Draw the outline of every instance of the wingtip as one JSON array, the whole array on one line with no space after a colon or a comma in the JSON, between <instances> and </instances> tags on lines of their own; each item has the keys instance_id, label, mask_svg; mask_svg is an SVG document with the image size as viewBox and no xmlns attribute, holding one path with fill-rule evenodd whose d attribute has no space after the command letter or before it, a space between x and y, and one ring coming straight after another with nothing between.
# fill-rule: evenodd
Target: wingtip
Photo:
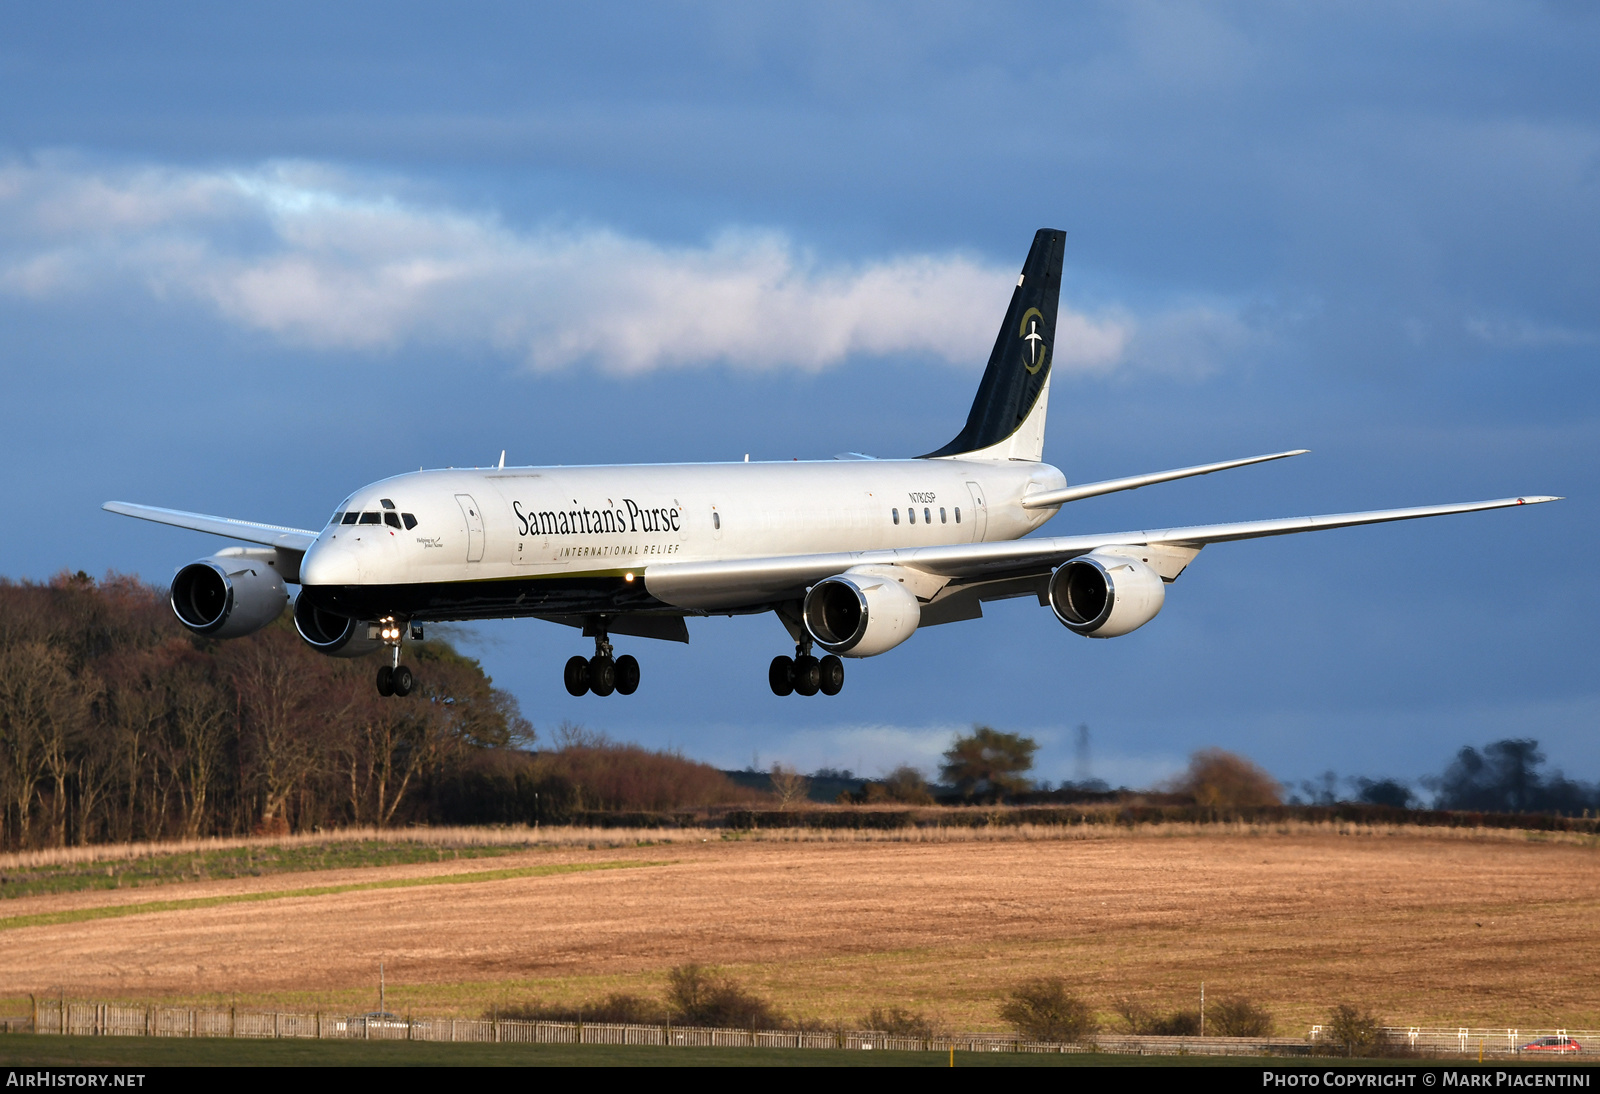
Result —
<instances>
[{"instance_id":1,"label":"wingtip","mask_svg":"<svg viewBox=\"0 0 1600 1094\"><path fill-rule=\"evenodd\" d=\"M1520 504L1540 504L1562 500L1566 499L1562 496L1524 496L1517 499Z\"/></svg>"}]
</instances>

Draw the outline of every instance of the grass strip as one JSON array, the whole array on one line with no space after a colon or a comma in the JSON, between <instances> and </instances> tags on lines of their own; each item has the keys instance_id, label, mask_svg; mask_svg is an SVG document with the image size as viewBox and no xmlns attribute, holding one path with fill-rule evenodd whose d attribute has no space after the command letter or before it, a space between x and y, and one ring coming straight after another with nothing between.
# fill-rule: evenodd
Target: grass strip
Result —
<instances>
[{"instance_id":1,"label":"grass strip","mask_svg":"<svg viewBox=\"0 0 1600 1094\"><path fill-rule=\"evenodd\" d=\"M751 1047L697 1047L353 1041L111 1037L0 1034L0 1067L83 1066L105 1067L330 1066L564 1066L887 1067L949 1067L951 1058L946 1052L907 1052ZM1065 1055L957 1052L953 1055L955 1067L1149 1066L1249 1066L1293 1064L1297 1061L1280 1058L1137 1056L1078 1053ZM1345 1064L1345 1059L1313 1061L1322 1066ZM1388 1062L1365 1059L1348 1061L1357 1065Z\"/></svg>"},{"instance_id":2,"label":"grass strip","mask_svg":"<svg viewBox=\"0 0 1600 1094\"><path fill-rule=\"evenodd\" d=\"M0 918L0 930L66 923L160 912L190 910L237 903L246 903L367 891L441 885L455 885L584 872L668 865L666 861L622 860L596 863L554 864L413 878L390 879L257 892L103 906Z\"/></svg>"},{"instance_id":3,"label":"grass strip","mask_svg":"<svg viewBox=\"0 0 1600 1094\"><path fill-rule=\"evenodd\" d=\"M527 849L526 842L512 845L441 846L371 840L331 841L300 846L248 846L167 853L134 858L8 867L0 870L0 900L87 890L114 890L289 872L441 862L509 854Z\"/></svg>"}]
</instances>

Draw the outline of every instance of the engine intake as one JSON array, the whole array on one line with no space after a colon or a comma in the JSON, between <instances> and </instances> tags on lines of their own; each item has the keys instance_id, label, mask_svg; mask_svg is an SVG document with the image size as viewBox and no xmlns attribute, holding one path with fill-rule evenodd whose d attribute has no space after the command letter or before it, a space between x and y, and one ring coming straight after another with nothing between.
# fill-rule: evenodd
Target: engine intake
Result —
<instances>
[{"instance_id":1,"label":"engine intake","mask_svg":"<svg viewBox=\"0 0 1600 1094\"><path fill-rule=\"evenodd\" d=\"M296 600L294 611L295 626L302 639L320 653L341 658L356 658L378 650L384 644L380 638L369 636L369 623L352 619L316 608L303 593Z\"/></svg>"},{"instance_id":2,"label":"engine intake","mask_svg":"<svg viewBox=\"0 0 1600 1094\"><path fill-rule=\"evenodd\" d=\"M867 657L883 653L908 639L920 624L920 605L915 595L894 579L874 574L847 571L841 575L823 580L812 587L805 600L802 614L807 629L818 644L831 653L853 657Z\"/></svg>"},{"instance_id":3,"label":"engine intake","mask_svg":"<svg viewBox=\"0 0 1600 1094\"><path fill-rule=\"evenodd\" d=\"M1165 585L1160 575L1142 560L1107 553L1093 552L1063 564L1054 573L1048 587L1049 602L1057 618L1073 632L1089 637L1108 638L1124 635L1146 624L1159 613L1164 603Z\"/></svg>"},{"instance_id":4,"label":"engine intake","mask_svg":"<svg viewBox=\"0 0 1600 1094\"><path fill-rule=\"evenodd\" d=\"M264 559L253 554L223 553L185 565L175 575L170 592L170 603L181 623L195 633L220 638L242 637L260 630L279 616L288 602L288 594L282 578Z\"/></svg>"}]
</instances>

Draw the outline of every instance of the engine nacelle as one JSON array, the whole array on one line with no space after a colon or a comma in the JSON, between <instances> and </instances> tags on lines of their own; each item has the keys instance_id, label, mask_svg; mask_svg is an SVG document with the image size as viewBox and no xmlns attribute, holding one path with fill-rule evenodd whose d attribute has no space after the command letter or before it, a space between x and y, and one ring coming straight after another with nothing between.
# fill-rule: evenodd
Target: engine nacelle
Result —
<instances>
[{"instance_id":1,"label":"engine nacelle","mask_svg":"<svg viewBox=\"0 0 1600 1094\"><path fill-rule=\"evenodd\" d=\"M841 575L823 580L812 587L804 601L803 616L806 627L816 642L830 653L853 657L867 657L883 653L910 638L920 624L920 604L916 596L897 580L868 572L847 571Z\"/></svg>"},{"instance_id":2,"label":"engine nacelle","mask_svg":"<svg viewBox=\"0 0 1600 1094\"><path fill-rule=\"evenodd\" d=\"M1057 618L1074 633L1097 638L1109 638L1124 635L1146 624L1159 613L1164 603L1165 585L1160 575L1148 565L1138 559L1098 551L1067 561L1054 572L1048 587L1049 602Z\"/></svg>"},{"instance_id":3,"label":"engine nacelle","mask_svg":"<svg viewBox=\"0 0 1600 1094\"><path fill-rule=\"evenodd\" d=\"M383 647L383 641L377 637L369 637L370 623L352 619L314 607L306 596L302 595L296 599L294 611L295 626L302 639L320 653L341 658L356 658L373 652Z\"/></svg>"},{"instance_id":4,"label":"engine nacelle","mask_svg":"<svg viewBox=\"0 0 1600 1094\"><path fill-rule=\"evenodd\" d=\"M260 630L279 616L288 602L288 593L281 576L267 561L275 552L232 549L184 566L175 575L170 592L170 603L180 622L195 633L218 638L242 637Z\"/></svg>"}]
</instances>

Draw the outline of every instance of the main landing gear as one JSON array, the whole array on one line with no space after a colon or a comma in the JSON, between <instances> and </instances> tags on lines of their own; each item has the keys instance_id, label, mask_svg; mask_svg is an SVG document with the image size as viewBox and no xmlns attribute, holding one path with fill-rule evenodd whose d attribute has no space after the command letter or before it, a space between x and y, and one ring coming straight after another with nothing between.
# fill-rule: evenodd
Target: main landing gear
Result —
<instances>
[{"instance_id":1,"label":"main landing gear","mask_svg":"<svg viewBox=\"0 0 1600 1094\"><path fill-rule=\"evenodd\" d=\"M613 649L606 635L600 633L595 635L596 651L592 658L574 656L567 661L564 671L564 682L568 693L576 697L591 691L598 696L608 696L614 692L624 695L632 695L640 683L640 665L632 655L626 655L613 659Z\"/></svg>"},{"instance_id":2,"label":"main landing gear","mask_svg":"<svg viewBox=\"0 0 1600 1094\"><path fill-rule=\"evenodd\" d=\"M392 619L379 620L380 636L385 644L392 649L391 663L379 667L376 676L376 688L381 697L405 697L412 691L414 686L414 678L411 668L400 663L400 647L404 625ZM411 627L412 638L422 640L421 625Z\"/></svg>"},{"instance_id":3,"label":"main landing gear","mask_svg":"<svg viewBox=\"0 0 1600 1094\"><path fill-rule=\"evenodd\" d=\"M844 678L844 667L841 658L830 654L818 659L810 654L811 642L808 638L796 645L796 654L793 658L781 655L773 659L769 668L769 685L775 695L786 696L792 693L809 696L821 693L830 696L837 695L842 689Z\"/></svg>"}]
</instances>

